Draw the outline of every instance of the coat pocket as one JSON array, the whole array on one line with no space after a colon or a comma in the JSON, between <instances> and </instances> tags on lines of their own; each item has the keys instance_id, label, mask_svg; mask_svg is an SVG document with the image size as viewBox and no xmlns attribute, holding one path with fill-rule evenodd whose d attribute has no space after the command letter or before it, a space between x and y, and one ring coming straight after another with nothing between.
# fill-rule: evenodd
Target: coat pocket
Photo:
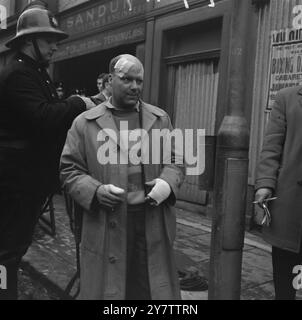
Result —
<instances>
[{"instance_id":1,"label":"coat pocket","mask_svg":"<svg viewBox=\"0 0 302 320\"><path fill-rule=\"evenodd\" d=\"M101 211L92 213L90 212L85 212L83 217L82 234L82 240L81 238L82 247L93 253L100 255L103 255L105 243L106 223L106 215Z\"/></svg>"}]
</instances>

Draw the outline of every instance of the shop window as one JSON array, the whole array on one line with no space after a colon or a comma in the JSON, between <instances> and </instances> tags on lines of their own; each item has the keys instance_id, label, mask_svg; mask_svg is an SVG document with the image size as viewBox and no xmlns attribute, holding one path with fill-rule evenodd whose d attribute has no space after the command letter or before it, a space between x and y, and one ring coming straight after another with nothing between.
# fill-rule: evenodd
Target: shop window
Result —
<instances>
[{"instance_id":1,"label":"shop window","mask_svg":"<svg viewBox=\"0 0 302 320\"><path fill-rule=\"evenodd\" d=\"M174 107L174 118L175 126L183 128L194 128L192 129L202 128L206 130L207 135L214 135L216 110L216 105L218 81L218 61L214 59L213 60L193 62L189 63L181 64L172 67L175 73Z\"/></svg>"}]
</instances>

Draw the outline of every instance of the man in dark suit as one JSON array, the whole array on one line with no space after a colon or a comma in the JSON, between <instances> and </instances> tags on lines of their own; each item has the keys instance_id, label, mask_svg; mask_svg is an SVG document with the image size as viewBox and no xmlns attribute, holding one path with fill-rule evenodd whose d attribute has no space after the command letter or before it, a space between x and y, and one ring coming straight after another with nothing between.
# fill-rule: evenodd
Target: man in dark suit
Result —
<instances>
[{"instance_id":1,"label":"man in dark suit","mask_svg":"<svg viewBox=\"0 0 302 320\"><path fill-rule=\"evenodd\" d=\"M92 101L97 105L102 103L103 102L108 101L112 94L112 89L110 81L110 75L108 74L104 74L102 78L102 90L96 95L91 97Z\"/></svg>"},{"instance_id":2,"label":"man in dark suit","mask_svg":"<svg viewBox=\"0 0 302 320\"><path fill-rule=\"evenodd\" d=\"M266 202L271 215L271 222L264 225L262 229L262 233L265 240L272 245L272 256L273 274L276 300L291 300L295 299L296 293L294 269L302 264L302 179L302 145L301 141L302 129L301 125L302 121L302 104L301 106L302 86L289 88L283 89L277 94L267 126L257 171L257 175L255 187L256 191L255 197L261 207L265 203L265 199L272 197L278 197L273 201ZM259 214L260 218L257 223L262 222L262 218Z\"/></svg>"},{"instance_id":3,"label":"man in dark suit","mask_svg":"<svg viewBox=\"0 0 302 320\"><path fill-rule=\"evenodd\" d=\"M16 53L12 62L3 68L0 75L0 199L0 265L7 268L7 289L0 289L0 299L17 299L17 273L20 261L31 243L34 228L46 197L58 187L58 163L67 132L75 117L93 105L90 99L74 96L64 100L58 100L56 89L47 71L48 64L57 48L57 42L68 37L65 33L59 29L55 18L42 1L34 1L23 11L18 20L16 36L8 42L7 46Z\"/></svg>"}]
</instances>

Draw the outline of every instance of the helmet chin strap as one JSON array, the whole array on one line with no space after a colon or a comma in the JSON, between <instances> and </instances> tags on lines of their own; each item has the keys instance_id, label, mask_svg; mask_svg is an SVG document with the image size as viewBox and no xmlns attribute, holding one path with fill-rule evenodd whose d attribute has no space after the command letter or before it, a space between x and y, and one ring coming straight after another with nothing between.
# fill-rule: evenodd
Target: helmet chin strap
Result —
<instances>
[{"instance_id":1,"label":"helmet chin strap","mask_svg":"<svg viewBox=\"0 0 302 320\"><path fill-rule=\"evenodd\" d=\"M47 68L49 66L49 62L43 59L40 49L38 45L37 40L36 38L33 38L32 41L36 56L37 57L37 61L42 67Z\"/></svg>"}]
</instances>

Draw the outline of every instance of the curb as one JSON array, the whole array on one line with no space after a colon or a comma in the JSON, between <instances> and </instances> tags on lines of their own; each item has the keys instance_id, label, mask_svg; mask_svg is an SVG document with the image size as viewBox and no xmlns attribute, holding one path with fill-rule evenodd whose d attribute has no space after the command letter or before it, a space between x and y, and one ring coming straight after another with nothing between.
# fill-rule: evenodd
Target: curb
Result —
<instances>
[{"instance_id":1,"label":"curb","mask_svg":"<svg viewBox=\"0 0 302 320\"><path fill-rule=\"evenodd\" d=\"M20 264L20 268L26 271L32 278L40 283L46 288L50 290L56 294L60 299L65 300L74 300L70 295L66 295L63 289L54 282L52 281L46 276L41 272L39 271L34 267L27 261L23 259L22 260Z\"/></svg>"}]
</instances>

